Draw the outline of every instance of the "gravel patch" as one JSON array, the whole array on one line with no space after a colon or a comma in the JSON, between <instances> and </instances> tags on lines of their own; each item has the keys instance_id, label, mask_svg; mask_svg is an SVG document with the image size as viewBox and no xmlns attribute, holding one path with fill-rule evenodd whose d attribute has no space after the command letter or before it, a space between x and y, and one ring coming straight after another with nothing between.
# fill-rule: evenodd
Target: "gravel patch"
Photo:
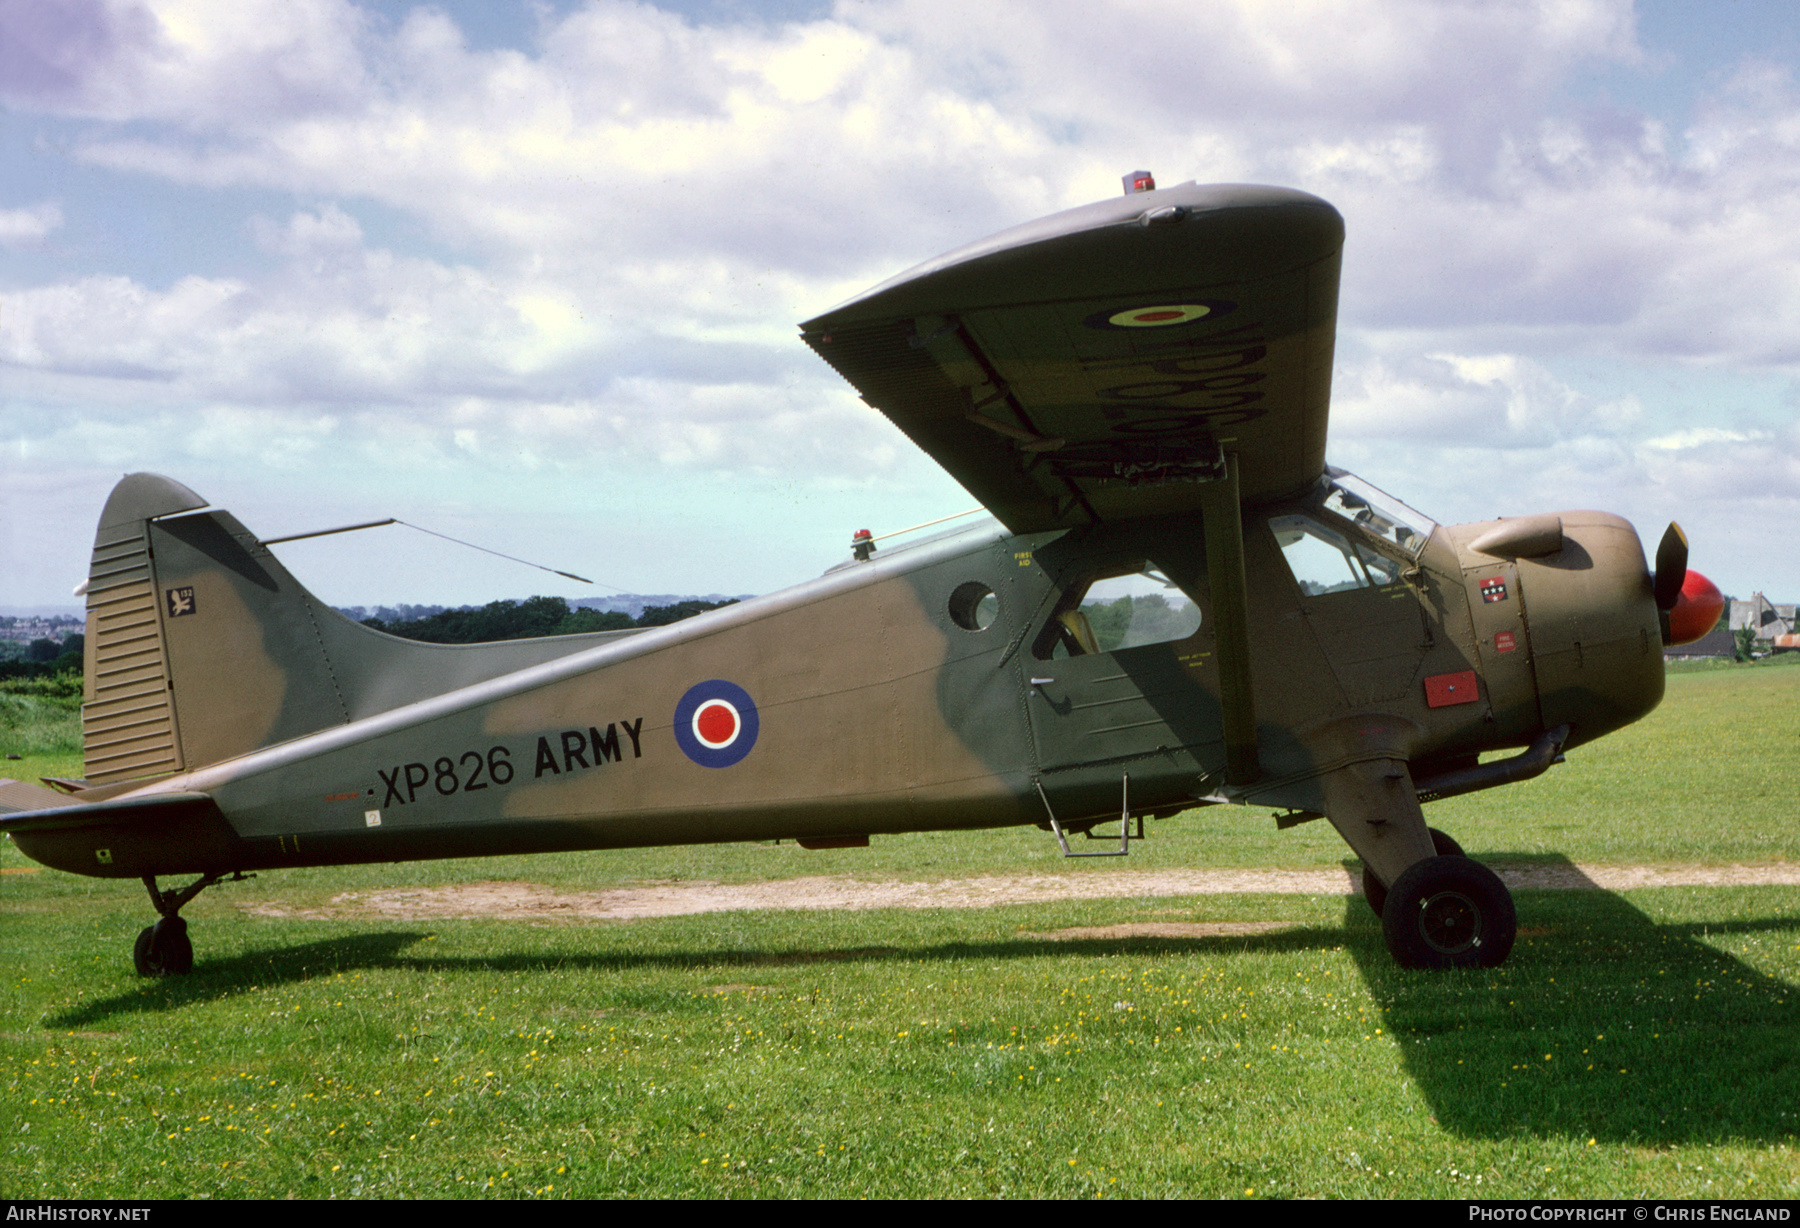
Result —
<instances>
[{"instance_id":1,"label":"gravel patch","mask_svg":"<svg viewBox=\"0 0 1800 1228\"><path fill-rule=\"evenodd\" d=\"M592 892L559 892L543 885L523 882L488 882L429 888L399 888L339 894L323 908L292 908L276 902L247 903L246 912L271 917L376 917L399 920L469 918L593 920L622 920L728 911L912 908L973 908L1082 899L1148 898L1218 894L1360 894L1360 878L1344 869L1307 871L1126 871L1103 874L999 875L921 882L862 881L848 876L816 876L735 886L705 881L652 882ZM1495 866L1496 872L1513 889L1623 890L1675 886L1800 885L1800 863L1722 866ZM1194 937L1192 926L1171 926L1170 936ZM1083 937L1122 936L1084 930L1058 932ZM1206 935L1236 931L1213 926Z\"/></svg>"}]
</instances>

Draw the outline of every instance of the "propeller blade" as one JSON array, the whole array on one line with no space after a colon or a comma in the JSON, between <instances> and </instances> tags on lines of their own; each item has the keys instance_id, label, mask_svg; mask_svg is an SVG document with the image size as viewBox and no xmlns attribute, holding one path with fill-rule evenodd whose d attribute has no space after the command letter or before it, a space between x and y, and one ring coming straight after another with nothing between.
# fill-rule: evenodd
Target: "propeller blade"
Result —
<instances>
[{"instance_id":1,"label":"propeller blade","mask_svg":"<svg viewBox=\"0 0 1800 1228\"><path fill-rule=\"evenodd\" d=\"M1686 578L1689 548L1685 535L1677 523L1671 522L1661 540L1656 552L1653 585L1657 607L1664 612L1673 609L1681 594L1682 587Z\"/></svg>"}]
</instances>

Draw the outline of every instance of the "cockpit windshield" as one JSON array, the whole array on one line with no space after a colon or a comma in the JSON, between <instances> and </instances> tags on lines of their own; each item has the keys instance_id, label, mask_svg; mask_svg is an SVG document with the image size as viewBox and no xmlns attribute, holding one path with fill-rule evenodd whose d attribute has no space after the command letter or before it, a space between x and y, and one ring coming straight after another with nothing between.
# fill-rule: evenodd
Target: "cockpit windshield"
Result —
<instances>
[{"instance_id":1,"label":"cockpit windshield","mask_svg":"<svg viewBox=\"0 0 1800 1228\"><path fill-rule=\"evenodd\" d=\"M1434 521L1347 471L1328 466L1325 479L1327 493L1322 506L1325 510L1350 522L1366 532L1382 539L1401 550L1410 558L1417 558L1436 526Z\"/></svg>"}]
</instances>

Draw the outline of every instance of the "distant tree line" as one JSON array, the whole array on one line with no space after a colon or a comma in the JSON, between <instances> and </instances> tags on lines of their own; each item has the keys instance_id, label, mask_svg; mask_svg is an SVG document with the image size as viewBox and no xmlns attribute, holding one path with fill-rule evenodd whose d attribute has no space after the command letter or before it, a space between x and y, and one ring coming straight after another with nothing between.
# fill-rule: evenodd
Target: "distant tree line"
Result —
<instances>
[{"instance_id":1,"label":"distant tree line","mask_svg":"<svg viewBox=\"0 0 1800 1228\"><path fill-rule=\"evenodd\" d=\"M502 600L482 606L443 610L425 617L409 620L363 619L362 624L397 637L435 643L474 643L661 626L735 603L735 599L722 601L686 600L667 605L648 605L636 619L621 611L605 611L583 608L571 610L564 598L539 596L520 601Z\"/></svg>"},{"instance_id":2,"label":"distant tree line","mask_svg":"<svg viewBox=\"0 0 1800 1228\"><path fill-rule=\"evenodd\" d=\"M394 606L383 605L372 608L361 606L333 607L339 614L358 622L366 622L371 619L378 619L385 623L416 621L431 617L452 607L439 604L430 605L401 603Z\"/></svg>"},{"instance_id":3,"label":"distant tree line","mask_svg":"<svg viewBox=\"0 0 1800 1228\"><path fill-rule=\"evenodd\" d=\"M60 640L46 637L23 643L16 641L0 641L0 679L45 677L69 673L78 675L83 671L84 633L76 632L67 635Z\"/></svg>"},{"instance_id":4,"label":"distant tree line","mask_svg":"<svg viewBox=\"0 0 1800 1228\"><path fill-rule=\"evenodd\" d=\"M1195 620L1191 604L1184 600L1180 606L1173 606L1163 594L1123 595L1111 601L1084 603L1081 607L1101 651L1110 652L1122 647L1163 642L1185 637L1194 630Z\"/></svg>"},{"instance_id":5,"label":"distant tree line","mask_svg":"<svg viewBox=\"0 0 1800 1228\"><path fill-rule=\"evenodd\" d=\"M448 609L440 607L399 606L399 612L436 611L413 619L364 618L362 624L398 637L434 643L472 643L662 626L735 603L735 599L716 601L689 599L665 605L647 605L636 619L624 612L569 607L564 598L536 596L523 601L501 600L479 607ZM70 675L79 678L84 668L84 633L73 632L60 639L45 637L30 641L0 640L0 680ZM384 613L396 612L392 607L382 607Z\"/></svg>"}]
</instances>

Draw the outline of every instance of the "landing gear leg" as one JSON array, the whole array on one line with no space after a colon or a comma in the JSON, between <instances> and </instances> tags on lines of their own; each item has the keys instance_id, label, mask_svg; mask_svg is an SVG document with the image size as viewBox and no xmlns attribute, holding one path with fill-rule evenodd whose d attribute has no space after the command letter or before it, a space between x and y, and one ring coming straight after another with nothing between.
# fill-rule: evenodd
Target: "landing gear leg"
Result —
<instances>
[{"instance_id":1,"label":"landing gear leg","mask_svg":"<svg viewBox=\"0 0 1800 1228\"><path fill-rule=\"evenodd\" d=\"M1354 763L1321 778L1325 814L1366 866L1365 894L1382 919L1383 936L1396 962L1407 968L1492 967L1504 961L1516 939L1516 915L1510 892L1491 870L1466 858L1452 839L1426 826L1406 762L1397 756Z\"/></svg>"},{"instance_id":2,"label":"landing gear leg","mask_svg":"<svg viewBox=\"0 0 1800 1228\"><path fill-rule=\"evenodd\" d=\"M143 880L160 919L140 932L134 944L133 955L135 969L140 977L154 977L188 974L193 967L193 946L187 934L187 922L179 916L179 910L206 888L220 881L223 876L215 873L203 875L199 880L180 890L163 891L159 889L153 876L145 876ZM234 875L233 882L245 876Z\"/></svg>"},{"instance_id":3,"label":"landing gear leg","mask_svg":"<svg viewBox=\"0 0 1800 1228\"><path fill-rule=\"evenodd\" d=\"M1378 918L1382 916L1388 890L1366 865L1362 873L1362 883L1365 900ZM1437 856L1466 856L1460 844L1447 834L1435 828L1428 828Z\"/></svg>"}]
</instances>

